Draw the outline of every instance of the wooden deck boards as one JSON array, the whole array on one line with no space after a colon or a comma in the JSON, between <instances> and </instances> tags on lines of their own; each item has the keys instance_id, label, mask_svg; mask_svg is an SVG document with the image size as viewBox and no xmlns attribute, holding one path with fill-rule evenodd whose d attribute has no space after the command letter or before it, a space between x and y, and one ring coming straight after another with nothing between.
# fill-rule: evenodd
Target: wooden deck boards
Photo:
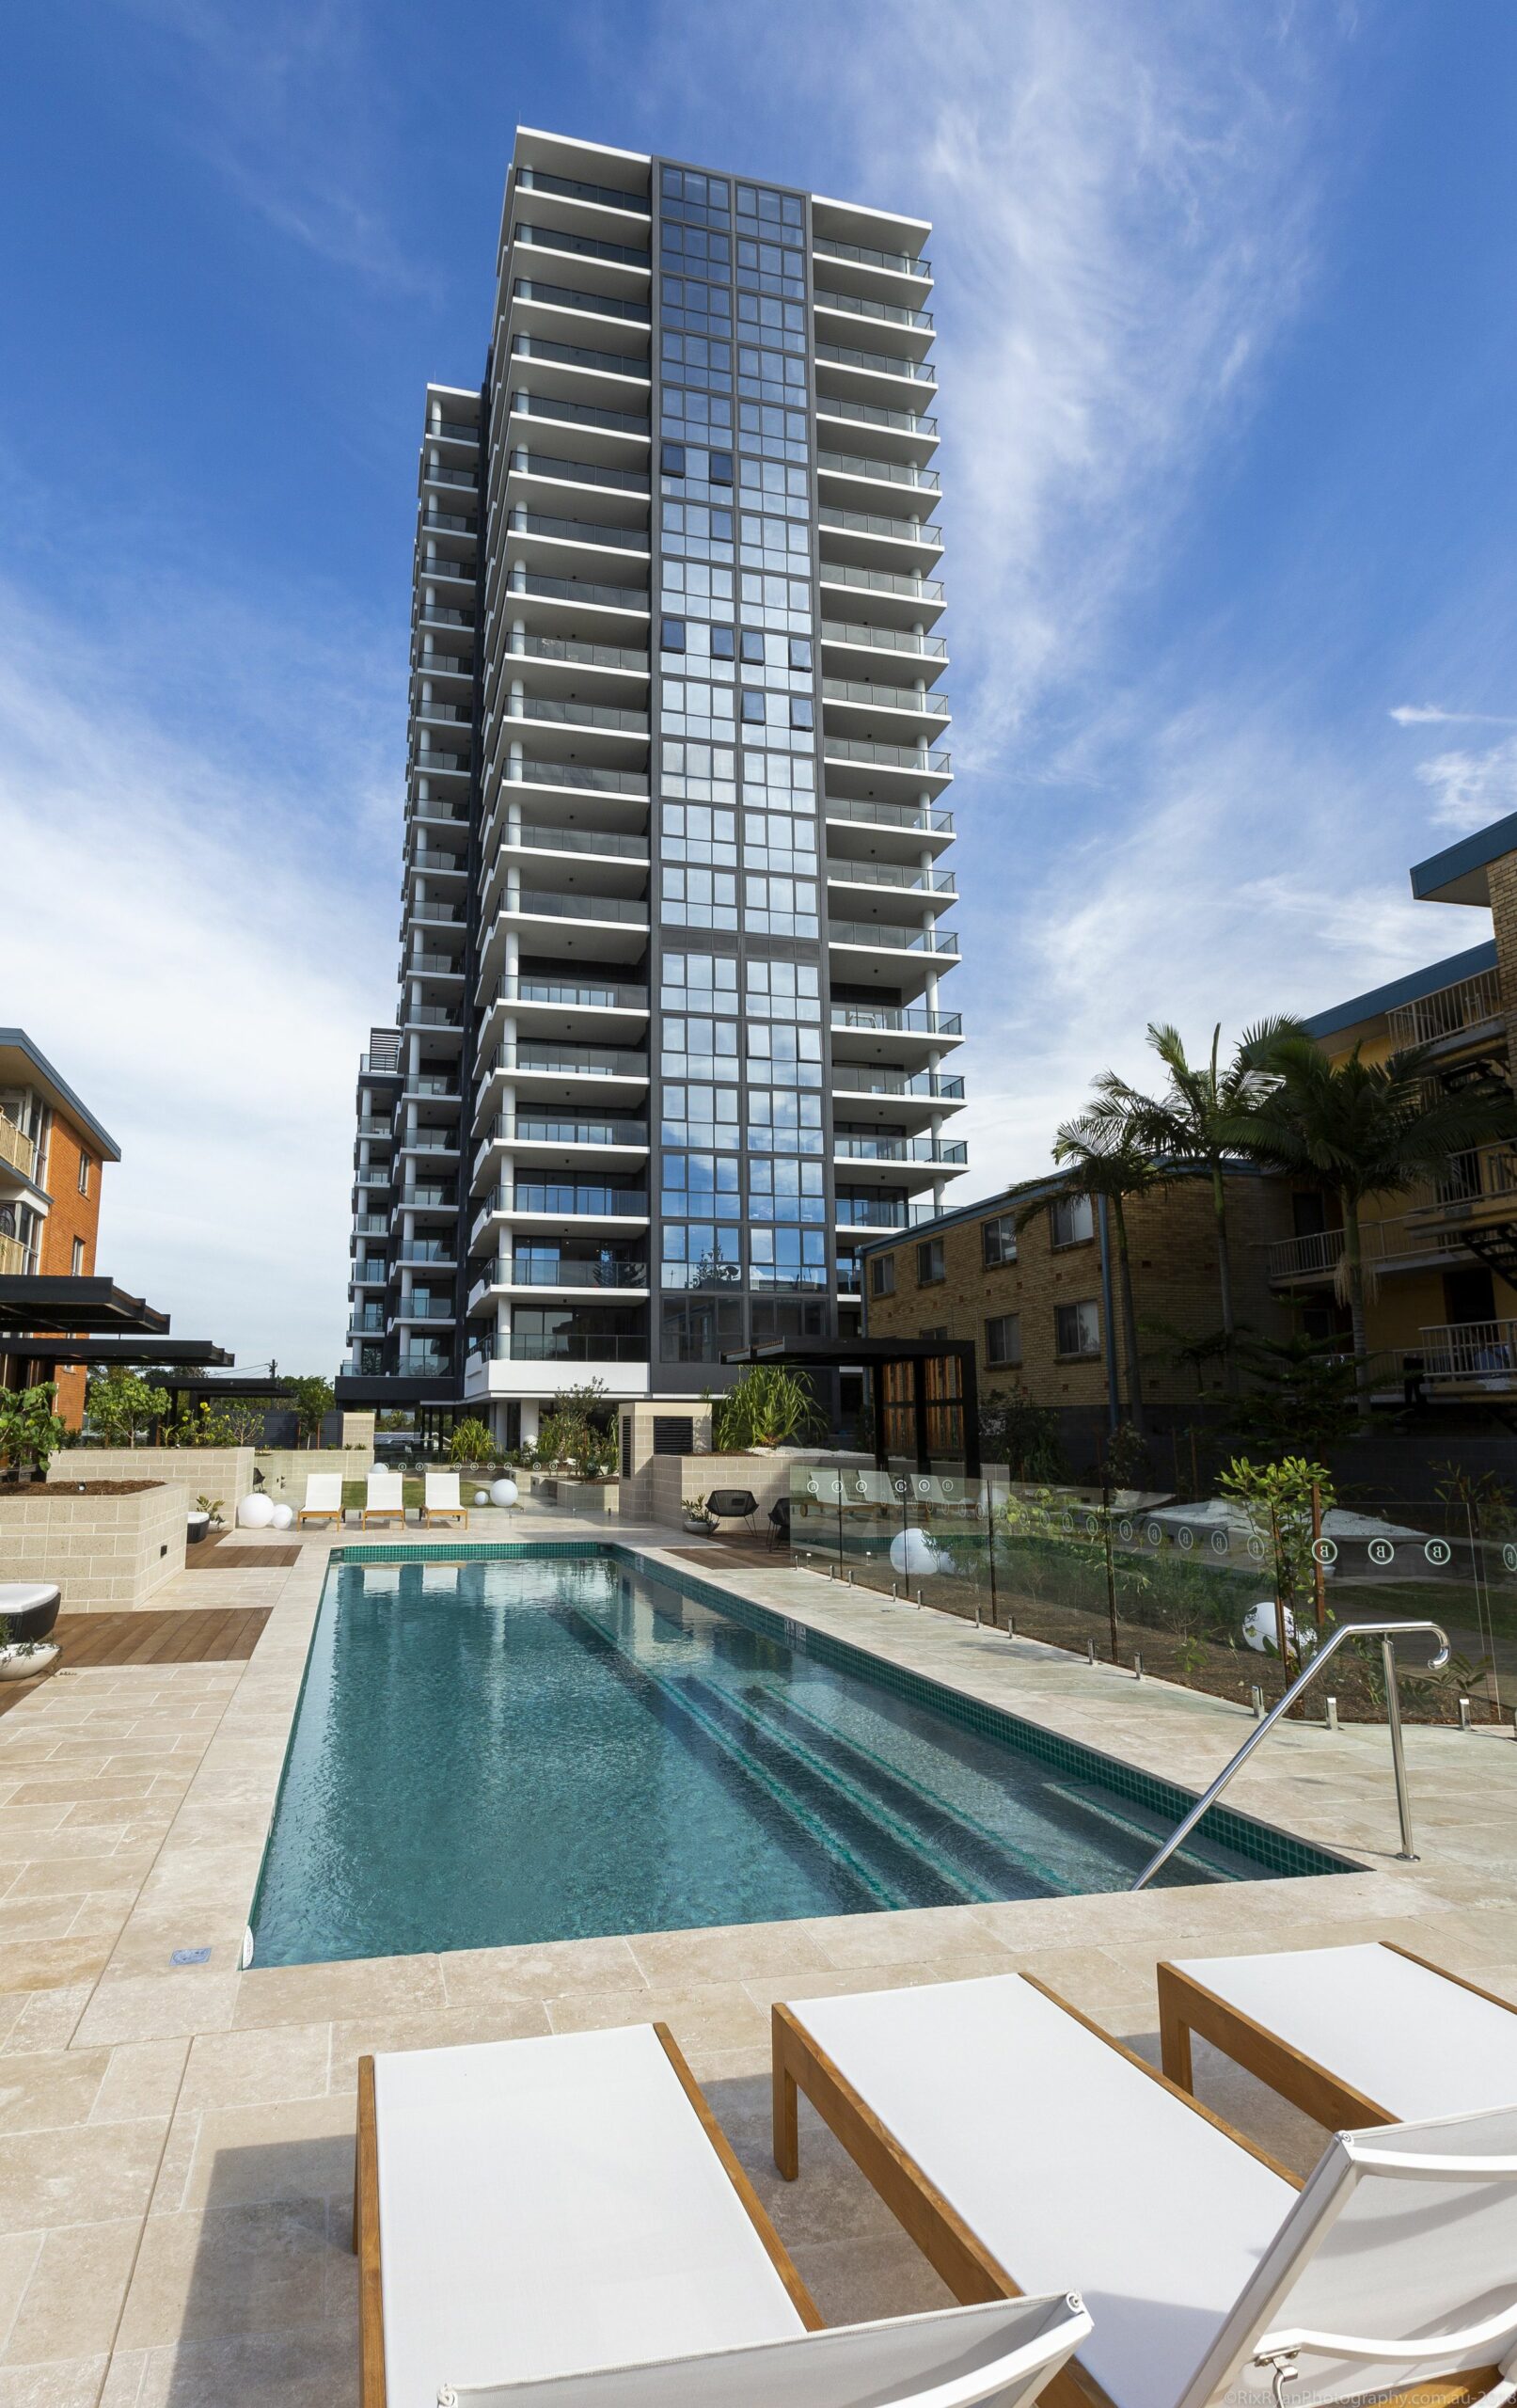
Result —
<instances>
[{"instance_id":1,"label":"wooden deck boards","mask_svg":"<svg viewBox=\"0 0 1517 2408\"><path fill-rule=\"evenodd\" d=\"M269 1615L269 1607L225 1607L158 1611L60 1614L53 1635L64 1651L54 1670L76 1670L95 1667L245 1661L251 1655ZM33 1680L0 1684L0 1715L11 1708L51 1676L51 1671Z\"/></svg>"}]
</instances>

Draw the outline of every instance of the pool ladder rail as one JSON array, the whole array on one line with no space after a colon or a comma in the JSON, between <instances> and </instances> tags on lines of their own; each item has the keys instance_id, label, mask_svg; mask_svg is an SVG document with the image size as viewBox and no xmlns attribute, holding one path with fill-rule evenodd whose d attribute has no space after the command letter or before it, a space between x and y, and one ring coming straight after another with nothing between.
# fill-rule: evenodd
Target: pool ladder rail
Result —
<instances>
[{"instance_id":1,"label":"pool ladder rail","mask_svg":"<svg viewBox=\"0 0 1517 2408\"><path fill-rule=\"evenodd\" d=\"M1245 1762L1346 1640L1371 1636L1380 1639L1401 1843L1399 1860L1415 1861L1396 1671L1395 1643L1397 1637L1431 1636L1438 1643L1428 1669L1438 1670L1449 1659L1449 1642L1441 1626L1430 1621L1343 1624L1319 1647L1274 1706L1256 1724L1245 1742L1168 1837L1132 1884L1133 1893L1144 1889L1222 1795Z\"/></svg>"}]
</instances>

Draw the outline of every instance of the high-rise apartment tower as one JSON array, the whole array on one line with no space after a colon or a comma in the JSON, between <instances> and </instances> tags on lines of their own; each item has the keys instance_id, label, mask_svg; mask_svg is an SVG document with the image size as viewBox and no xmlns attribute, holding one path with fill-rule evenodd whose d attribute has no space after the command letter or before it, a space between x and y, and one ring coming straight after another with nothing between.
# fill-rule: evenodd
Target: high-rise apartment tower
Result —
<instances>
[{"instance_id":1,"label":"high-rise apartment tower","mask_svg":"<svg viewBox=\"0 0 1517 2408\"><path fill-rule=\"evenodd\" d=\"M419 469L398 1023L371 1033L359 1077L347 1401L451 1406L488 1418L505 1444L533 1434L540 1405L564 1385L599 1379L612 1397L688 1394L726 1384L722 1354L759 1339L857 1330L860 1238L939 1209L965 1153L946 1133L963 1093L950 1068L961 1030L940 988L956 962L943 667L931 281L922 220L523 128L505 189L495 325L482 388L429 387Z\"/></svg>"}]
</instances>

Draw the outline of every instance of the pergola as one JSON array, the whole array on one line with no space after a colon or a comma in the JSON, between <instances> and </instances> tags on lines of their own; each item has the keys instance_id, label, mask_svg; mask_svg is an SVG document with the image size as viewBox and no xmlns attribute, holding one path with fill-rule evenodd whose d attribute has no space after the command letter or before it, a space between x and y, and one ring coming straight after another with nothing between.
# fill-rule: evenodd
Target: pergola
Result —
<instances>
[{"instance_id":1,"label":"pergola","mask_svg":"<svg viewBox=\"0 0 1517 2408\"><path fill-rule=\"evenodd\" d=\"M961 1464L965 1479L979 1479L981 1469L975 1347L970 1339L850 1337L845 1339L809 1338L766 1340L722 1354L724 1364L745 1367L776 1362L806 1370L865 1369L870 1374L876 1465L887 1470L891 1456L913 1455L918 1472L930 1473L935 1458Z\"/></svg>"},{"instance_id":2,"label":"pergola","mask_svg":"<svg viewBox=\"0 0 1517 2408\"><path fill-rule=\"evenodd\" d=\"M171 1339L169 1315L118 1287L110 1278L51 1275L0 1276L0 1363L19 1361L33 1380L48 1381L61 1366L150 1370L174 1396L288 1394L289 1383L281 1381L209 1382L204 1373L234 1365L235 1355L209 1339Z\"/></svg>"}]
</instances>

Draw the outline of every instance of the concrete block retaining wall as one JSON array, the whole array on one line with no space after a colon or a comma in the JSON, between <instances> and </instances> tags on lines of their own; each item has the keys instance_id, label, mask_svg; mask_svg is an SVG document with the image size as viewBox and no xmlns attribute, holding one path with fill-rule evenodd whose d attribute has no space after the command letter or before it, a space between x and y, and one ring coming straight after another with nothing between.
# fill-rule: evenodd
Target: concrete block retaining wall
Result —
<instances>
[{"instance_id":1,"label":"concrete block retaining wall","mask_svg":"<svg viewBox=\"0 0 1517 2408\"><path fill-rule=\"evenodd\" d=\"M49 1482L146 1480L163 1482L176 1491L189 1511L199 1493L223 1501L225 1518L229 1521L238 1502L252 1490L255 1456L252 1448L110 1448L91 1446L67 1449L52 1458L49 1466Z\"/></svg>"},{"instance_id":2,"label":"concrete block retaining wall","mask_svg":"<svg viewBox=\"0 0 1517 2408\"><path fill-rule=\"evenodd\" d=\"M56 1582L65 1612L134 1610L146 1606L168 1579L185 1567L185 1492L178 1484L152 1485L127 1496L82 1496L50 1484L32 1483L29 1487L0 1493L0 1579ZM141 1475L115 1469L89 1477L134 1478ZM129 1450L110 1450L117 1461Z\"/></svg>"}]
</instances>

